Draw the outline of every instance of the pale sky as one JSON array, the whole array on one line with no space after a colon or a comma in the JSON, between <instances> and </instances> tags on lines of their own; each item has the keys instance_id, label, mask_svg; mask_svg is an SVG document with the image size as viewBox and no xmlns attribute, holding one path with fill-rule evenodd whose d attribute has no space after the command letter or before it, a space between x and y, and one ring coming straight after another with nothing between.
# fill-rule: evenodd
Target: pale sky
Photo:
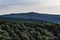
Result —
<instances>
[{"instance_id":1,"label":"pale sky","mask_svg":"<svg viewBox=\"0 0 60 40\"><path fill-rule=\"evenodd\" d=\"M0 0L0 15L3 14L15 13L26 12L37 12L50 14L58 14L59 16L60 12L60 0Z\"/></svg>"}]
</instances>

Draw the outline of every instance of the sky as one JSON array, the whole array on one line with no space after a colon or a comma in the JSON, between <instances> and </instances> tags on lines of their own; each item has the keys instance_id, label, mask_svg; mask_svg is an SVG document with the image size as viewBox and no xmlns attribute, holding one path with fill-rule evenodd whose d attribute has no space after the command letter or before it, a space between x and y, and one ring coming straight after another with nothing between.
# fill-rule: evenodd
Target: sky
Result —
<instances>
[{"instance_id":1,"label":"sky","mask_svg":"<svg viewBox=\"0 0 60 40\"><path fill-rule=\"evenodd\" d=\"M56 14L60 15L60 0L0 0L0 15L4 14L15 13L19 13L24 12L22 13L27 12L36 12L49 14Z\"/></svg>"}]
</instances>

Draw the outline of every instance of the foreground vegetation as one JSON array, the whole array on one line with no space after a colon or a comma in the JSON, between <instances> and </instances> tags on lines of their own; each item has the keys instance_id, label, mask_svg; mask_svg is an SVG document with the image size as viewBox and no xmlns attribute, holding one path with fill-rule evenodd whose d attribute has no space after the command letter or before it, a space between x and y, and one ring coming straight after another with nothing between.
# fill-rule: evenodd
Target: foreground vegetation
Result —
<instances>
[{"instance_id":1,"label":"foreground vegetation","mask_svg":"<svg viewBox=\"0 0 60 40\"><path fill-rule=\"evenodd\" d=\"M60 24L52 23L45 22L37 21L10 21L4 20L0 20L0 40L60 40Z\"/></svg>"}]
</instances>

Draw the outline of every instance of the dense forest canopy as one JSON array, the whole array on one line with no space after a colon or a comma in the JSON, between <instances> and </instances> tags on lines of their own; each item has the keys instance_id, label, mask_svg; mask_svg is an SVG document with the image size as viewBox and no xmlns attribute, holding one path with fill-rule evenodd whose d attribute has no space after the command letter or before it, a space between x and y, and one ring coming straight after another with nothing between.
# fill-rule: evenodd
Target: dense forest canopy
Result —
<instances>
[{"instance_id":1,"label":"dense forest canopy","mask_svg":"<svg viewBox=\"0 0 60 40\"><path fill-rule=\"evenodd\" d=\"M22 22L22 20L16 21L12 21L4 20L0 20L0 40L60 40L60 24L52 23L48 22L36 21L27 21L23 20Z\"/></svg>"}]
</instances>

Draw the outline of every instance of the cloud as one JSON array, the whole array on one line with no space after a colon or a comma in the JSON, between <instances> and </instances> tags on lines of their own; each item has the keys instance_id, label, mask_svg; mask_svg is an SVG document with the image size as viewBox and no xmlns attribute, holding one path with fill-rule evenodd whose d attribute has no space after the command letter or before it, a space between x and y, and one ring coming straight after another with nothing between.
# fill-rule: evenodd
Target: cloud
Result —
<instances>
[{"instance_id":1,"label":"cloud","mask_svg":"<svg viewBox=\"0 0 60 40\"><path fill-rule=\"evenodd\" d=\"M22 12L35 11L39 12L52 13L56 13L54 14L59 13L60 13L60 0L0 0L0 13L4 14L7 13L18 12Z\"/></svg>"},{"instance_id":2,"label":"cloud","mask_svg":"<svg viewBox=\"0 0 60 40\"><path fill-rule=\"evenodd\" d=\"M35 0L6 0L2 1L4 0L0 1L0 6L9 5L26 5L31 4L31 5L38 2L34 1Z\"/></svg>"},{"instance_id":3,"label":"cloud","mask_svg":"<svg viewBox=\"0 0 60 40\"><path fill-rule=\"evenodd\" d=\"M0 0L0 8L1 10L4 9L8 8L13 5L13 6L17 5L16 6L24 7L28 7L32 6L37 5L38 1L34 0Z\"/></svg>"}]
</instances>

